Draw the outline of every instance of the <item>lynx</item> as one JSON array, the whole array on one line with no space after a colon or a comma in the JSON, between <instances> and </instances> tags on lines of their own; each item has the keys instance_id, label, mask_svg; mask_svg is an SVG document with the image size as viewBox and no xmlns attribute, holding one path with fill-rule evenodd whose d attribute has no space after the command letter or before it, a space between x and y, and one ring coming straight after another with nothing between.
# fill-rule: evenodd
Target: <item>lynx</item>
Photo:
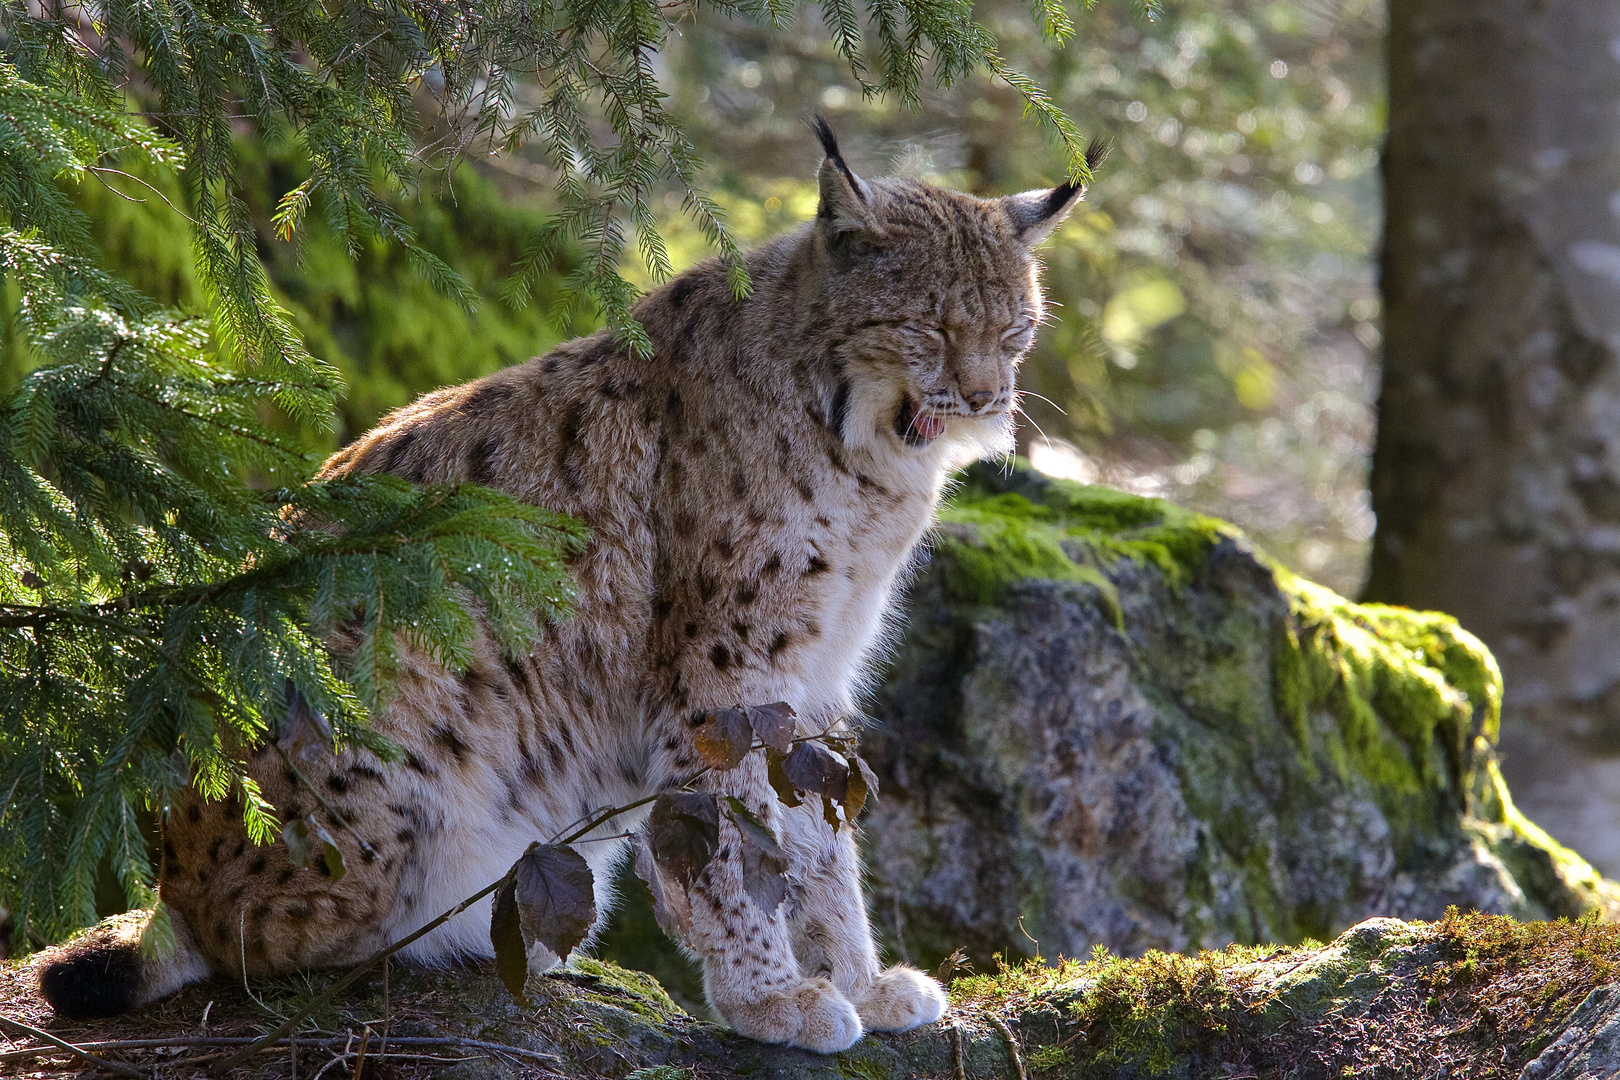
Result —
<instances>
[{"instance_id":1,"label":"lynx","mask_svg":"<svg viewBox=\"0 0 1620 1080\"><path fill-rule=\"evenodd\" d=\"M402 764L386 765L363 749L340 752L312 780L357 835L328 822L349 870L339 878L294 861L284 843L256 846L243 831L240 805L191 799L165 821L160 887L178 946L160 961L139 949L140 917L112 920L44 959L42 991L63 1015L109 1014L152 1000L211 973L257 974L349 965L411 932L502 875L531 841L552 838L602 805L624 805L695 774L692 726L709 709L784 700L797 711L801 733L818 732L853 712L884 638L886 614L955 467L1011 449L1016 370L1043 317L1035 250L1084 194L1078 184L985 200L909 179L863 180L850 170L822 121L817 218L747 256L752 293L735 297L719 262L699 264L645 297L634 310L656 352L638 357L603 331L482 379L426 394L329 459L323 476L387 472L421 483L478 482L585 521L592 540L570 567L579 587L576 614L551 626L531 657L511 662L487 639L461 674L406 651L379 729L403 751ZM821 1052L842 1051L868 1031L899 1031L938 1020L947 1002L938 983L907 966L881 967L869 927L853 829L832 829L816 804L790 809L775 797L761 762L697 780L744 803L777 834L789 860L790 900L767 913L742 886L737 828L722 820L718 854L691 886L688 951L701 961L710 1006L743 1035ZM412 944L403 955L424 965L491 955L488 900ZM276 756L261 748L247 766L283 819L325 813ZM625 852L622 841L581 844L597 883L599 912L611 910L611 868Z\"/></svg>"}]
</instances>

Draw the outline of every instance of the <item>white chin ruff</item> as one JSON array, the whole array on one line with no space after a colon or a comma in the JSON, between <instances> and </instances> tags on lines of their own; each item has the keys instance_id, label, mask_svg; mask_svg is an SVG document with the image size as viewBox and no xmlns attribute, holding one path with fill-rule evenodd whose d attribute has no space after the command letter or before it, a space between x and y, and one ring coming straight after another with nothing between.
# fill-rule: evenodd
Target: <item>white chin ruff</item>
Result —
<instances>
[{"instance_id":1,"label":"white chin ruff","mask_svg":"<svg viewBox=\"0 0 1620 1080\"><path fill-rule=\"evenodd\" d=\"M949 444L949 468L960 468L978 460L999 457L1009 454L1016 448L1015 427L1012 414L1009 410L996 417L982 420L966 420L953 424L948 423L946 433L939 441Z\"/></svg>"}]
</instances>

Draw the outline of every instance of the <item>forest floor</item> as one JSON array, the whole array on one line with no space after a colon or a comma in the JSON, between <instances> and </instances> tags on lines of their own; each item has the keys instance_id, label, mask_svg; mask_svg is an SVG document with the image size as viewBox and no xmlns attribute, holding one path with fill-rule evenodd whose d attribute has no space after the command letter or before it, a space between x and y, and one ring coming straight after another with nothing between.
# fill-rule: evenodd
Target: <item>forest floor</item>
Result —
<instances>
[{"instance_id":1,"label":"forest floor","mask_svg":"<svg viewBox=\"0 0 1620 1080\"><path fill-rule=\"evenodd\" d=\"M527 1006L510 997L489 968L425 971L382 967L306 1019L296 1040L264 1051L234 1075L293 1080L390 1080L538 1076L692 1080L741 1076L854 1080L923 1076L952 1080L1076 1077L1411 1077L1548 1080L1616 1075L1620 1068L1620 927L1592 919L1527 924L1497 916L1453 913L1435 924L1372 919L1325 945L1235 947L1189 956L1164 953L1023 964L994 973L958 975L951 983L952 1010L942 1023L901 1035L871 1035L843 1054L823 1056L757 1044L679 1010L651 977L593 960L577 960L572 970L530 979ZM311 1000L328 981L324 974L239 983L215 978L124 1018L59 1023L34 991L30 966L13 963L0 971L0 1017L46 1031L101 1060L101 1071L162 1079L198 1076ZM88 1074L98 1067L11 1026L0 1037L0 1076Z\"/></svg>"}]
</instances>

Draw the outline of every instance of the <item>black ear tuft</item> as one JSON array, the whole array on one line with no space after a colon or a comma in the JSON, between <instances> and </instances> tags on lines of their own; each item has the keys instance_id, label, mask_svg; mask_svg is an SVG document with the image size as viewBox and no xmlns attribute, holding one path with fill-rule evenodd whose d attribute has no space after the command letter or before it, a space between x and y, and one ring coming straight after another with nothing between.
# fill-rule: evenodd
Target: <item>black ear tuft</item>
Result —
<instances>
[{"instance_id":1,"label":"black ear tuft","mask_svg":"<svg viewBox=\"0 0 1620 1080\"><path fill-rule=\"evenodd\" d=\"M830 126L824 117L817 113L811 122L811 126L821 144L826 159L831 162L844 178L857 200L867 202L866 194L862 184L856 177L843 159L834 134Z\"/></svg>"},{"instance_id":2,"label":"black ear tuft","mask_svg":"<svg viewBox=\"0 0 1620 1080\"><path fill-rule=\"evenodd\" d=\"M1099 135L1093 138L1086 149L1085 158L1088 170L1095 170L1101 166L1109 155L1112 149L1112 141L1103 136Z\"/></svg>"},{"instance_id":3,"label":"black ear tuft","mask_svg":"<svg viewBox=\"0 0 1620 1080\"><path fill-rule=\"evenodd\" d=\"M818 114L811 120L811 125L821 144L825 156L832 159L841 160L841 156L835 136L829 124L822 115Z\"/></svg>"},{"instance_id":4,"label":"black ear tuft","mask_svg":"<svg viewBox=\"0 0 1620 1080\"><path fill-rule=\"evenodd\" d=\"M59 1017L74 1019L115 1016L131 1010L138 1002L142 977L141 947L138 941L110 941L92 931L83 938L62 948L39 968L40 991Z\"/></svg>"},{"instance_id":5,"label":"black ear tuft","mask_svg":"<svg viewBox=\"0 0 1620 1080\"><path fill-rule=\"evenodd\" d=\"M1037 217L1043 219L1059 212L1066 206L1083 185L1065 183L1053 189ZM1091 140L1085 152L1085 160L1088 171L1094 171L1102 165L1112 150L1111 141L1104 136L1098 135Z\"/></svg>"}]
</instances>

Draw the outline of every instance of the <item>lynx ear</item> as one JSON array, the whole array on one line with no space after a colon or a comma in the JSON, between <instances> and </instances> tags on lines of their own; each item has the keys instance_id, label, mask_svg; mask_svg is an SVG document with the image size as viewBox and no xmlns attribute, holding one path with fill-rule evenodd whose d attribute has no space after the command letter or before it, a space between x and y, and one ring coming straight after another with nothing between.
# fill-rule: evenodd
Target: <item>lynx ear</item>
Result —
<instances>
[{"instance_id":1,"label":"lynx ear","mask_svg":"<svg viewBox=\"0 0 1620 1080\"><path fill-rule=\"evenodd\" d=\"M1082 200L1087 189L1084 185L1065 183L1049 190L1039 189L1005 197L1001 200L1003 208L1014 227L1016 235L1027 246L1033 248L1043 241L1061 224L1075 204ZM1087 169L1097 169L1106 157L1109 149L1108 143L1095 138L1086 150Z\"/></svg>"},{"instance_id":2,"label":"lynx ear","mask_svg":"<svg viewBox=\"0 0 1620 1080\"><path fill-rule=\"evenodd\" d=\"M1066 183L1050 190L1038 189L1006 197L1001 200L1004 209L1012 223L1017 237L1027 246L1033 248L1046 239L1067 216L1073 205L1084 198L1085 187Z\"/></svg>"},{"instance_id":3,"label":"lynx ear","mask_svg":"<svg viewBox=\"0 0 1620 1080\"><path fill-rule=\"evenodd\" d=\"M872 192L869 186L852 172L841 156L834 134L824 118L816 115L812 126L821 143L825 156L818 172L819 204L817 216L818 224L835 236L841 233L870 229L874 223L871 213Z\"/></svg>"}]
</instances>

